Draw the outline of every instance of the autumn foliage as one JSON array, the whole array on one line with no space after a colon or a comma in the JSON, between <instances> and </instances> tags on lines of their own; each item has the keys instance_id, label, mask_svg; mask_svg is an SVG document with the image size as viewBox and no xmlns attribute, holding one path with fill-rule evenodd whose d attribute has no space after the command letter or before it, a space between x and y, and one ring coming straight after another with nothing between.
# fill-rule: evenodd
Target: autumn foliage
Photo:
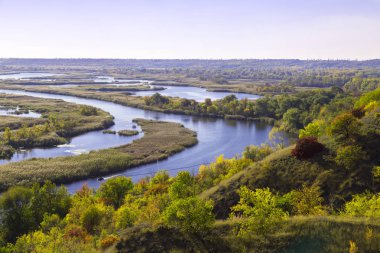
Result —
<instances>
[{"instance_id":1,"label":"autumn foliage","mask_svg":"<svg viewBox=\"0 0 380 253\"><path fill-rule=\"evenodd\" d=\"M306 137L298 140L296 146L292 151L292 155L298 159L305 159L313 157L316 154L320 152L324 149L324 145L318 142L316 137Z\"/></svg>"}]
</instances>

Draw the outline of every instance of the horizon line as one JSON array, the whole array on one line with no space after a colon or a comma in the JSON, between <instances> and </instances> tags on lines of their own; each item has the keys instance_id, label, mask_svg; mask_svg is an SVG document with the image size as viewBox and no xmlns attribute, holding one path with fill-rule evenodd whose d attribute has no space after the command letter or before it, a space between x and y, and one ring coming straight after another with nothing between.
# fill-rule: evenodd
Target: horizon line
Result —
<instances>
[{"instance_id":1,"label":"horizon line","mask_svg":"<svg viewBox=\"0 0 380 253\"><path fill-rule=\"evenodd\" d=\"M315 58L118 58L108 57L110 58L104 57L0 57L0 60L11 60L9 59L15 60L19 59L34 60L88 60L193 60L216 61L221 61L244 60L288 60L311 61L373 61L380 60L380 58L353 59L351 58L334 58L336 59L328 58L319 58L321 59Z\"/></svg>"}]
</instances>

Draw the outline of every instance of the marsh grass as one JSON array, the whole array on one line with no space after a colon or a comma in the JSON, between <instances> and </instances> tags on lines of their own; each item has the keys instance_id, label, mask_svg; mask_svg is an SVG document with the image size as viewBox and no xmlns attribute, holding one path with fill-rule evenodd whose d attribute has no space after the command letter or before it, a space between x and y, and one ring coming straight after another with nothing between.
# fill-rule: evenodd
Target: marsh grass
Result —
<instances>
[{"instance_id":1,"label":"marsh grass","mask_svg":"<svg viewBox=\"0 0 380 253\"><path fill-rule=\"evenodd\" d=\"M28 148L39 147L50 147L67 142L67 138L91 131L103 129L113 125L113 117L108 113L93 107L86 107L55 99L46 99L27 96L2 94L0 98L0 105L10 108L19 107L20 110L27 111L33 111L41 114L41 118L18 117L10 116L0 116L0 131L5 131L6 127L10 129L10 139L5 139L3 134L0 134L1 146L12 146L13 148L24 147ZM9 152L0 152L0 158L9 158ZM90 112L84 115L83 108ZM53 117L55 125L51 126ZM3 147L2 150L11 150Z\"/></svg>"},{"instance_id":2,"label":"marsh grass","mask_svg":"<svg viewBox=\"0 0 380 253\"><path fill-rule=\"evenodd\" d=\"M196 144L197 140L195 132L184 128L181 124L148 120L138 119L134 121L140 125L144 133L144 137L135 141L130 144L115 148L96 151L76 156L51 158L47 159L32 159L0 166L0 189L4 190L13 185L29 185L34 182L42 182L46 180L50 180L56 183L67 183L86 178L99 176L125 170L132 167L165 159L172 154L182 151L185 148Z\"/></svg>"}]
</instances>

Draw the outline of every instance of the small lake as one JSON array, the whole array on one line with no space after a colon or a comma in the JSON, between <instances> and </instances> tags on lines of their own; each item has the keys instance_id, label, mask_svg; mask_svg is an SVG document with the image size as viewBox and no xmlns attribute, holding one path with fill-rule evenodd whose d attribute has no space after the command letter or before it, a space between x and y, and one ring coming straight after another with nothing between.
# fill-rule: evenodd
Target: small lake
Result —
<instances>
[{"instance_id":1,"label":"small lake","mask_svg":"<svg viewBox=\"0 0 380 253\"><path fill-rule=\"evenodd\" d=\"M154 87L161 87L165 88L164 90L154 91L143 91L135 92L133 96L150 96L156 93L166 96L173 97L177 97L189 99L192 99L198 102L203 102L207 98L214 100L221 99L229 95L235 95L239 99L249 99L253 100L261 97L257 95L243 93L225 92L215 92L207 91L207 89L197 87L185 86L172 86L154 85Z\"/></svg>"},{"instance_id":2,"label":"small lake","mask_svg":"<svg viewBox=\"0 0 380 253\"><path fill-rule=\"evenodd\" d=\"M0 93L23 95L45 98L58 99L73 103L90 105L111 113L114 117L115 125L110 128L112 130L132 129L133 124L132 119L141 118L158 120L181 123L186 127L197 132L199 143L196 145L172 156L165 160L152 164L142 165L114 175L121 175L130 176L135 181L148 175L153 175L157 170L165 169L169 170L171 175L175 175L178 171L187 170L196 173L200 164L206 164L216 160L214 159L223 153L227 158L231 158L243 151L245 147L252 144L257 145L268 141L268 135L273 126L257 122L238 121L171 114L141 110L136 108L128 107L109 102L92 99L86 99L69 96L9 90L0 90ZM143 136L143 134L128 137L110 134L105 134L100 131L95 131L72 138L69 144L47 149L36 148L31 150L16 153L10 161L4 160L0 160L0 164L19 161L36 157L43 158L74 155L88 152L92 150L102 149L124 145L130 143L134 140ZM95 178L78 181L67 185L70 192L74 192L86 183L91 187L97 188L101 183Z\"/></svg>"},{"instance_id":3,"label":"small lake","mask_svg":"<svg viewBox=\"0 0 380 253\"><path fill-rule=\"evenodd\" d=\"M7 80L11 79L16 80L30 79L35 78L42 78L56 76L61 74L48 73L28 72L25 72L21 73L4 74L0 74L0 80Z\"/></svg>"}]
</instances>

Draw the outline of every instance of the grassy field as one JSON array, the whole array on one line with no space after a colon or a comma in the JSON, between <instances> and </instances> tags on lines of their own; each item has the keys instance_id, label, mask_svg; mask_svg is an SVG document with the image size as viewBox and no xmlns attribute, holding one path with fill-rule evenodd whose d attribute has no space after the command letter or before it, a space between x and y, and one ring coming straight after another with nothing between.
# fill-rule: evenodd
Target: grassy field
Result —
<instances>
[{"instance_id":1,"label":"grassy field","mask_svg":"<svg viewBox=\"0 0 380 253\"><path fill-rule=\"evenodd\" d=\"M124 146L103 150L93 151L88 154L84 154L76 156L51 158L49 159L32 159L20 162L7 164L0 166L0 189L5 190L10 186L19 184L26 185L36 182L42 182L46 180L50 180L56 183L66 183L90 177L94 177L108 174L120 171L139 165L154 162L165 159L172 154L179 152L186 148L196 144L197 140L195 132L184 128L181 124L156 121L151 121L140 119L134 121L140 125L144 133L144 137Z\"/></svg>"}]
</instances>

